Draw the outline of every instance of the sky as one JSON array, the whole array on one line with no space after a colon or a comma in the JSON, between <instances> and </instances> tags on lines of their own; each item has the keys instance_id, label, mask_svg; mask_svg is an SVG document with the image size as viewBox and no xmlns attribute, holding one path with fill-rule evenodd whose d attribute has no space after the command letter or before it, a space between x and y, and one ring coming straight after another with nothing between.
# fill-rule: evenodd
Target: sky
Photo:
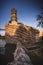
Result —
<instances>
[{"instance_id":1,"label":"sky","mask_svg":"<svg viewBox=\"0 0 43 65\"><path fill-rule=\"evenodd\" d=\"M5 28L5 24L9 22L10 20L11 14L11 10L12 8L16 8L17 12L17 18L18 22L22 23L26 25L31 26L38 29L42 29L43 28L39 28L37 27L38 21L37 22L36 17L39 13L40 15L40 8L43 4L43 0L0 0L0 28L4 29ZM5 31L1 32L3 31L0 31L0 34L4 34L4 32Z\"/></svg>"}]
</instances>

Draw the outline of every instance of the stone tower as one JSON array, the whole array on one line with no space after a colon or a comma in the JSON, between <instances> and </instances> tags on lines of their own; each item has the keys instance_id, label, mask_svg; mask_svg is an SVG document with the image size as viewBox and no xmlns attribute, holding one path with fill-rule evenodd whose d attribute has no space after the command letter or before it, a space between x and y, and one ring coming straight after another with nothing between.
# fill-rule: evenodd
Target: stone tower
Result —
<instances>
[{"instance_id":1,"label":"stone tower","mask_svg":"<svg viewBox=\"0 0 43 65\"><path fill-rule=\"evenodd\" d=\"M21 23L17 22L17 12L15 8L14 7L11 11L11 19L7 24L6 22L5 29L5 39L6 43L5 48L5 55L8 61L8 62L12 61L12 57L15 47L16 49L16 44L19 42L26 46L27 49L29 46L29 49L31 45L32 47L31 43L35 42L36 37L35 39L35 37L37 33L38 35L39 31L29 26L27 26Z\"/></svg>"},{"instance_id":2,"label":"stone tower","mask_svg":"<svg viewBox=\"0 0 43 65\"><path fill-rule=\"evenodd\" d=\"M14 7L11 11L11 23L12 25L17 24L17 11Z\"/></svg>"}]
</instances>

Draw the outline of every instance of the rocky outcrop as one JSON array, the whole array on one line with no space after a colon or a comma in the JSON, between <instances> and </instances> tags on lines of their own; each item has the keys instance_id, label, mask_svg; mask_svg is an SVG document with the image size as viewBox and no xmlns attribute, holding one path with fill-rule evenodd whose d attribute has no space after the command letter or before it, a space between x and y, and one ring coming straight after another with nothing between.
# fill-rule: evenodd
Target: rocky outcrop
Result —
<instances>
[{"instance_id":1,"label":"rocky outcrop","mask_svg":"<svg viewBox=\"0 0 43 65\"><path fill-rule=\"evenodd\" d=\"M6 43L5 50L5 55L8 61L9 62L13 60L12 57L13 59L13 53L16 47L17 42L19 42L24 45L26 46L24 47L28 47L27 48L31 46L31 42L32 43L36 41L35 35L37 35L35 34L39 32L31 27L27 26L23 24L17 23L15 26L14 24L12 25L11 23L7 23L9 24L6 24L5 29L5 39Z\"/></svg>"},{"instance_id":2,"label":"rocky outcrop","mask_svg":"<svg viewBox=\"0 0 43 65\"><path fill-rule=\"evenodd\" d=\"M9 44L15 44L19 41L24 44L27 44L36 42L36 37L38 36L39 31L29 26L27 26L21 23L18 23L17 18L17 12L15 8L14 7L11 11L11 21L7 24L5 26L5 39L7 44L11 43ZM37 36L36 35L37 33Z\"/></svg>"},{"instance_id":3,"label":"rocky outcrop","mask_svg":"<svg viewBox=\"0 0 43 65\"><path fill-rule=\"evenodd\" d=\"M14 7L11 11L11 18L8 24L5 25L5 38L6 44L5 49L6 47L5 51L5 55L9 62L10 61L11 61L13 50L14 52L15 46L19 41L23 46L24 44L27 49L29 47L33 44L30 44L36 42L36 39L38 36L39 31L33 28L34 27L27 26L21 23L18 23L17 20L17 12L15 8ZM36 37L36 35L37 35L37 36Z\"/></svg>"},{"instance_id":4,"label":"rocky outcrop","mask_svg":"<svg viewBox=\"0 0 43 65\"><path fill-rule=\"evenodd\" d=\"M5 28L5 35L6 43L10 44L8 43L13 44L15 44L19 41L24 44L26 44L24 45L36 42L36 34L40 33L39 32L39 31L31 27L27 26L23 24L19 24L19 22L17 25L13 25L7 24Z\"/></svg>"}]
</instances>

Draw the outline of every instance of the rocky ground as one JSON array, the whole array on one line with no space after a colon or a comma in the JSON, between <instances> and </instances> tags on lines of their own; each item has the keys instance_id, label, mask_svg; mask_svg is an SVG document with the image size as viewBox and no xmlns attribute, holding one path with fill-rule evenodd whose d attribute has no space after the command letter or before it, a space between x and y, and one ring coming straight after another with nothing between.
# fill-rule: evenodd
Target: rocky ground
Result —
<instances>
[{"instance_id":1,"label":"rocky ground","mask_svg":"<svg viewBox=\"0 0 43 65\"><path fill-rule=\"evenodd\" d=\"M43 65L43 41L41 42L35 43L37 44L37 48L29 49L28 50L29 52L27 54L30 58L31 60L33 65ZM2 54L0 54L0 65L7 65L9 61L8 60L6 56ZM13 57L11 57L12 60L10 61L13 61ZM13 44L13 46L14 46L14 45ZM31 51L29 51L29 50L30 50ZM12 52L13 52L13 51L12 50Z\"/></svg>"},{"instance_id":2,"label":"rocky ground","mask_svg":"<svg viewBox=\"0 0 43 65\"><path fill-rule=\"evenodd\" d=\"M29 52L28 54L33 64L34 65L43 65L43 49L39 49L39 50ZM8 61L5 55L0 54L0 65L7 65ZM12 59L12 61L13 61L13 60Z\"/></svg>"}]
</instances>

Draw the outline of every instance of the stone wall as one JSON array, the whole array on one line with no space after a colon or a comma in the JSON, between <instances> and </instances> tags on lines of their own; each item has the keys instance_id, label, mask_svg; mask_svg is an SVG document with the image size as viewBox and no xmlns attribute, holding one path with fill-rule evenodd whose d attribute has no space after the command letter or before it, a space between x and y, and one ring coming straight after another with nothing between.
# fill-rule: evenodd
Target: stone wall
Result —
<instances>
[{"instance_id":1,"label":"stone wall","mask_svg":"<svg viewBox=\"0 0 43 65\"><path fill-rule=\"evenodd\" d=\"M6 24L5 29L5 35L6 43L15 44L19 41L25 44L26 42L26 44L33 43L36 41L36 34L40 33L39 32L39 31L29 26L23 25L25 24L19 24L19 23L16 25L12 25Z\"/></svg>"},{"instance_id":2,"label":"stone wall","mask_svg":"<svg viewBox=\"0 0 43 65\"><path fill-rule=\"evenodd\" d=\"M35 29L29 26L27 26L23 24L19 23L16 25L11 25L11 23L7 24L6 23L5 30L5 37L6 43L5 48L5 52L6 60L7 58L8 62L11 62L13 59L13 53L16 48L16 43L21 42L19 43L23 43L21 44L27 48L31 47L33 45L34 46L32 43L36 42L36 34L38 34L38 30Z\"/></svg>"}]
</instances>

